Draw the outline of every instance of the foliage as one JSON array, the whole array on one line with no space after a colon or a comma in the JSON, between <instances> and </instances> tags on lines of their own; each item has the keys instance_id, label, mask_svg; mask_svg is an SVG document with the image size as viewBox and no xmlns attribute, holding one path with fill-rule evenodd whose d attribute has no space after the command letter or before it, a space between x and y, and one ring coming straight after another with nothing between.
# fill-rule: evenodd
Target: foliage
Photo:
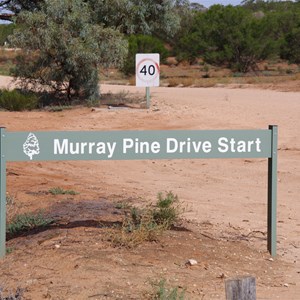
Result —
<instances>
[{"instance_id":1,"label":"foliage","mask_svg":"<svg viewBox=\"0 0 300 300\"><path fill-rule=\"evenodd\" d=\"M11 72L14 66L15 66L17 53L20 50L14 50L2 48L1 50L0 48L0 75L8 76L11 75Z\"/></svg>"},{"instance_id":2,"label":"foliage","mask_svg":"<svg viewBox=\"0 0 300 300\"><path fill-rule=\"evenodd\" d=\"M0 108L5 109L11 111L17 111L30 110L38 108L39 101L38 97L34 94L29 92L18 90L12 90L2 89L4 90L0 90Z\"/></svg>"},{"instance_id":3,"label":"foliage","mask_svg":"<svg viewBox=\"0 0 300 300\"><path fill-rule=\"evenodd\" d=\"M158 237L167 229L162 225L156 224L149 210L141 210L136 208L132 208L130 212L126 217L122 224L121 229L117 232L114 230L110 237L112 244L116 247L125 247L132 248L146 241L157 241Z\"/></svg>"},{"instance_id":4,"label":"foliage","mask_svg":"<svg viewBox=\"0 0 300 300\"><path fill-rule=\"evenodd\" d=\"M166 36L173 36L179 28L180 18L175 9L176 3L178 1L170 0L142 0L144 1L136 0L90 0L88 1L92 8L94 22L100 24L104 24L105 27L117 28L125 34L148 34L160 33Z\"/></svg>"},{"instance_id":5,"label":"foliage","mask_svg":"<svg viewBox=\"0 0 300 300\"><path fill-rule=\"evenodd\" d=\"M242 3L243 7L253 11L262 11L266 12L271 11L282 11L290 10L295 7L295 3L292 2L294 1L286 1L268 0L243 0Z\"/></svg>"},{"instance_id":6,"label":"foliage","mask_svg":"<svg viewBox=\"0 0 300 300\"><path fill-rule=\"evenodd\" d=\"M161 62L164 63L168 55L168 51L161 40L155 37L147 35L132 35L128 37L128 42L129 46L127 58L124 64L122 69L125 74L135 74L135 55L138 53L159 53L160 55Z\"/></svg>"},{"instance_id":7,"label":"foliage","mask_svg":"<svg viewBox=\"0 0 300 300\"><path fill-rule=\"evenodd\" d=\"M211 64L222 65L226 64L231 68L242 72L246 72L250 70L255 70L256 64L259 60L265 59L275 52L276 46L271 36L272 31L262 19L255 18L249 11L241 7L214 5L206 12L198 13L194 20L194 23L189 34L181 38L180 42L177 46L177 55L179 59L186 59L190 61L194 61L198 57L202 55L205 61Z\"/></svg>"},{"instance_id":8,"label":"foliage","mask_svg":"<svg viewBox=\"0 0 300 300\"><path fill-rule=\"evenodd\" d=\"M134 247L145 241L156 241L161 234L168 229L178 221L179 216L182 211L178 202L178 197L171 192L169 192L165 197L160 193L158 196L158 201L154 207L139 208L135 207L128 208L126 205L125 214L125 218L122 224L121 230L118 232L114 231L110 238L114 246L127 247Z\"/></svg>"},{"instance_id":9,"label":"foliage","mask_svg":"<svg viewBox=\"0 0 300 300\"><path fill-rule=\"evenodd\" d=\"M175 54L179 60L186 60L190 62L194 62L200 57L204 58L204 62L220 66L228 65L233 71L246 72L257 69L257 62L280 55L283 58L288 59L292 62L296 62L297 50L299 47L297 41L297 28L299 28L300 12L300 0L296 3L289 1L272 1L250 0L244 2L242 7L225 6L217 5L213 6L208 10L195 13L190 15L189 21L183 32L182 28L175 44ZM290 46L292 54L288 51Z\"/></svg>"},{"instance_id":10,"label":"foliage","mask_svg":"<svg viewBox=\"0 0 300 300\"><path fill-rule=\"evenodd\" d=\"M184 300L185 298L185 290L179 291L178 287L172 288L167 287L166 285L166 281L165 279L161 279L156 286L157 291L156 292L154 296L154 299L159 300Z\"/></svg>"},{"instance_id":11,"label":"foliage","mask_svg":"<svg viewBox=\"0 0 300 300\"><path fill-rule=\"evenodd\" d=\"M53 221L52 219L47 218L41 213L36 214L26 213L27 214L23 214L15 216L10 224L8 224L7 229L7 233L10 235L15 235L24 232L39 228L41 228L49 226Z\"/></svg>"},{"instance_id":12,"label":"foliage","mask_svg":"<svg viewBox=\"0 0 300 300\"><path fill-rule=\"evenodd\" d=\"M79 194L78 192L71 190L65 190L59 187L57 187L49 189L49 193L53 195L64 195L66 194L71 195L75 195Z\"/></svg>"},{"instance_id":13,"label":"foliage","mask_svg":"<svg viewBox=\"0 0 300 300\"><path fill-rule=\"evenodd\" d=\"M19 57L19 62L14 74L22 79L25 87L34 86L47 92L54 91L60 97L67 95L69 99L80 96L93 105L99 102L97 83L98 83L98 65L122 65L124 57L126 61L123 71L127 74L134 74L135 52L160 52L163 59L166 51L163 45L167 44L172 47L172 54L180 61L185 60L195 64L201 58L207 63L231 68L235 72L257 71L257 63L263 60L279 56L292 62L298 62L298 34L300 15L300 1L244 0L240 7L215 5L206 10L202 5L185 0L71 0L37 0L33 1L23 0L8 0L4 6L0 2L0 7L9 7L18 15L16 27L22 27L15 30L14 45L24 48L29 55ZM129 54L126 56L127 41L129 44ZM123 34L128 35L128 41L123 40ZM1 72L8 73L7 68Z\"/></svg>"},{"instance_id":14,"label":"foliage","mask_svg":"<svg viewBox=\"0 0 300 300\"><path fill-rule=\"evenodd\" d=\"M175 195L171 192L168 192L165 196L162 192L158 194L158 200L153 210L152 211L153 218L157 224L164 224L165 228L169 228L178 221L178 220L180 213L182 213L177 195Z\"/></svg>"},{"instance_id":15,"label":"foliage","mask_svg":"<svg viewBox=\"0 0 300 300\"><path fill-rule=\"evenodd\" d=\"M138 0L85 0L84 2L91 7L91 16L94 24L101 24L107 28L112 28L120 30L123 34L158 34L167 37L173 36L179 28L180 22L180 16L177 10L178 6L182 6L188 0L146 0L142 1ZM8 9L17 14L23 11L30 11L35 12L43 8L44 0L7 0L2 3L0 1L0 11L4 8Z\"/></svg>"},{"instance_id":16,"label":"foliage","mask_svg":"<svg viewBox=\"0 0 300 300\"><path fill-rule=\"evenodd\" d=\"M52 92L62 97L66 97L70 101L72 97L80 97L91 100L99 98L98 80L99 82L98 68L100 64L108 66L121 64L126 53L127 43L119 32L113 29L93 24L91 17L91 11L87 3L80 0L55 0L53 1L45 1L40 10L32 12L22 10L17 19L18 24L22 24L21 28L16 30L10 40L12 44L25 50L19 58L14 75L21 80L22 87L27 89L32 87L36 90Z\"/></svg>"},{"instance_id":17,"label":"foliage","mask_svg":"<svg viewBox=\"0 0 300 300\"><path fill-rule=\"evenodd\" d=\"M299 27L292 30L285 37L285 41L282 47L282 57L286 59L292 63L295 63L300 64L300 25L299 23Z\"/></svg>"},{"instance_id":18,"label":"foliage","mask_svg":"<svg viewBox=\"0 0 300 300\"><path fill-rule=\"evenodd\" d=\"M0 9L4 9L12 11L15 13L19 13L22 10L30 10L32 11L38 9L43 0L4 0L6 1L1 1L0 5Z\"/></svg>"},{"instance_id":19,"label":"foliage","mask_svg":"<svg viewBox=\"0 0 300 300\"><path fill-rule=\"evenodd\" d=\"M13 34L13 32L16 26L13 24L7 24L9 25L4 24L0 24L0 46L2 46L7 42L8 38L9 35Z\"/></svg>"}]
</instances>

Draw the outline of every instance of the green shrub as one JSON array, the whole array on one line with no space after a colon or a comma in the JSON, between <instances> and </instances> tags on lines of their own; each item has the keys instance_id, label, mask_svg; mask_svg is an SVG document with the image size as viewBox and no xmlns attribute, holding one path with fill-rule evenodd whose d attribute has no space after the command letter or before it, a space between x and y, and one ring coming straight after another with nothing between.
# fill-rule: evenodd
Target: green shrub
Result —
<instances>
[{"instance_id":1,"label":"green shrub","mask_svg":"<svg viewBox=\"0 0 300 300\"><path fill-rule=\"evenodd\" d=\"M159 281L158 284L154 284L155 288L156 288L156 292L154 296L154 299L159 300L184 300L185 298L185 290L179 291L179 289L178 287L172 288L167 287L166 285L166 281L167 280L163 279Z\"/></svg>"},{"instance_id":2,"label":"green shrub","mask_svg":"<svg viewBox=\"0 0 300 300\"><path fill-rule=\"evenodd\" d=\"M53 221L52 219L46 218L41 212L37 214L26 213L26 214L17 215L7 227L7 233L11 235L13 235L24 232L39 228L45 227L51 224Z\"/></svg>"},{"instance_id":3,"label":"green shrub","mask_svg":"<svg viewBox=\"0 0 300 300\"><path fill-rule=\"evenodd\" d=\"M0 108L11 111L20 111L36 109L38 106L39 102L39 98L34 94L33 93L23 92L19 90L11 90L3 89L5 90L0 90Z\"/></svg>"},{"instance_id":4,"label":"green shrub","mask_svg":"<svg viewBox=\"0 0 300 300\"><path fill-rule=\"evenodd\" d=\"M7 40L9 35L13 34L13 32L16 27L16 25L14 24L0 24L0 46L3 46Z\"/></svg>"},{"instance_id":5,"label":"green shrub","mask_svg":"<svg viewBox=\"0 0 300 300\"><path fill-rule=\"evenodd\" d=\"M135 74L135 55L138 53L159 53L160 57L161 63L164 63L168 55L168 51L161 40L155 37L147 35L132 35L128 37L128 43L129 45L127 58L123 66L122 70L126 75Z\"/></svg>"},{"instance_id":6,"label":"green shrub","mask_svg":"<svg viewBox=\"0 0 300 300\"><path fill-rule=\"evenodd\" d=\"M182 213L182 210L179 203L178 196L173 194L172 192L168 192L165 196L162 192L158 194L158 200L155 207L152 212L153 218L157 224L164 224L165 227L168 228L175 224L179 217L180 213Z\"/></svg>"},{"instance_id":7,"label":"green shrub","mask_svg":"<svg viewBox=\"0 0 300 300\"><path fill-rule=\"evenodd\" d=\"M180 206L178 199L172 192L169 192L165 195L158 193L158 200L155 206L147 206L146 208L126 207L125 212L125 217L119 232L114 231L108 236L114 246L124 247L128 247L130 248L135 247L145 241L156 241L161 234L168 229L178 221L179 216L183 211Z\"/></svg>"},{"instance_id":8,"label":"green shrub","mask_svg":"<svg viewBox=\"0 0 300 300\"><path fill-rule=\"evenodd\" d=\"M53 195L64 195L66 194L71 195L75 195L79 194L79 193L73 190L65 190L59 187L57 187L49 189L49 193L51 193Z\"/></svg>"}]
</instances>

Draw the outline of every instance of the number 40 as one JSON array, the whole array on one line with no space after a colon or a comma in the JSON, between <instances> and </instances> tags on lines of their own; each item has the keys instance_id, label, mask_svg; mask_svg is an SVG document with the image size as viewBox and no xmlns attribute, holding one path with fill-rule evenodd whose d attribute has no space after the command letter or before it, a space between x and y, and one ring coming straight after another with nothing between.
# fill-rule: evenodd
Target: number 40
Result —
<instances>
[{"instance_id":1,"label":"number 40","mask_svg":"<svg viewBox=\"0 0 300 300\"><path fill-rule=\"evenodd\" d=\"M152 76L155 74L155 66L151 64L151 65L148 66L148 70L146 65L144 65L140 71L140 73L144 74L145 77L148 74Z\"/></svg>"}]
</instances>

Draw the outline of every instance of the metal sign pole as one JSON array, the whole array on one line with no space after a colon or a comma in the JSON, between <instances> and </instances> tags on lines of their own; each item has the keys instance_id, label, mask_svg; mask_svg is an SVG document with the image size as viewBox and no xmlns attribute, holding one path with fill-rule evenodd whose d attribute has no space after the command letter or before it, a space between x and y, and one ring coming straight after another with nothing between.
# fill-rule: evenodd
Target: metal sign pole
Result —
<instances>
[{"instance_id":1,"label":"metal sign pole","mask_svg":"<svg viewBox=\"0 0 300 300\"><path fill-rule=\"evenodd\" d=\"M6 253L6 246L5 248L6 242L6 163L4 153L4 143L3 143L5 136L5 128L0 128L0 182L1 180L0 186L1 190L0 191L0 258L4 257Z\"/></svg>"},{"instance_id":2,"label":"metal sign pole","mask_svg":"<svg viewBox=\"0 0 300 300\"><path fill-rule=\"evenodd\" d=\"M271 156L268 160L268 236L267 247L270 253L273 257L276 256L277 232L277 159L278 137L278 127L275 125L270 125L268 130L271 130Z\"/></svg>"},{"instance_id":3,"label":"metal sign pole","mask_svg":"<svg viewBox=\"0 0 300 300\"><path fill-rule=\"evenodd\" d=\"M150 88L151 87L146 87L146 101L147 109L149 109L151 104Z\"/></svg>"}]
</instances>

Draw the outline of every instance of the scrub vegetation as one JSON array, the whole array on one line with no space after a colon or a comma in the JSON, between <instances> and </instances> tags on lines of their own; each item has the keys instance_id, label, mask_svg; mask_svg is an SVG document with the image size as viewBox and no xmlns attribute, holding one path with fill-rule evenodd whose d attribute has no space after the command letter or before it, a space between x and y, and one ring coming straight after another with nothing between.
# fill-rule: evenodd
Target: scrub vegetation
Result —
<instances>
[{"instance_id":1,"label":"scrub vegetation","mask_svg":"<svg viewBox=\"0 0 300 300\"><path fill-rule=\"evenodd\" d=\"M183 209L180 204L177 196L170 192L165 194L161 193L158 194L158 199L155 205L151 205L144 208L130 207L126 204L123 207L119 202L118 206L124 210L125 216L120 228L113 229L108 238L115 247L128 247L130 248L135 247L145 241L156 241L163 232L169 229L178 222L180 214L183 213Z\"/></svg>"},{"instance_id":2,"label":"scrub vegetation","mask_svg":"<svg viewBox=\"0 0 300 300\"><path fill-rule=\"evenodd\" d=\"M33 230L38 229L49 226L53 221L53 220L44 216L43 213L40 212L36 214L28 213L24 214L16 215L10 223L8 224L7 229L7 233L9 236L13 236L26 232Z\"/></svg>"},{"instance_id":3,"label":"scrub vegetation","mask_svg":"<svg viewBox=\"0 0 300 300\"><path fill-rule=\"evenodd\" d=\"M185 291L184 289L180 289L177 287L169 287L167 284L166 279L161 279L158 283L154 283L152 284L154 289L155 289L155 293L153 299L158 300L182 300L186 299L185 296Z\"/></svg>"},{"instance_id":4,"label":"scrub vegetation","mask_svg":"<svg viewBox=\"0 0 300 300\"><path fill-rule=\"evenodd\" d=\"M60 187L56 187L49 189L49 193L53 195L75 195L79 194L79 193L73 190L65 190Z\"/></svg>"},{"instance_id":5,"label":"scrub vegetation","mask_svg":"<svg viewBox=\"0 0 300 300\"><path fill-rule=\"evenodd\" d=\"M244 0L240 6L231 6L213 5L208 9L199 4L187 0L147 1L126 0L122 1L85 1L81 0L63 1L19 1L5 1L0 4L0 18L13 21L13 25L0 25L0 44L20 48L13 62L10 58L8 67L0 63L0 71L6 74L10 73L19 79L22 88L50 94L55 102L62 101L70 103L75 99L95 103L100 99L99 80L101 71L112 67L117 68L127 76L135 72L134 59L136 53L157 52L161 54L161 62L171 65L188 64L190 71L192 66L198 66L202 71L190 76L181 75L177 78L168 76L169 86L213 86L221 81L208 80L216 75L215 68L230 70L230 75L236 78L251 74L257 76L290 76L300 71L299 67L281 68L279 62L300 65L300 22L300 1L278 1ZM6 13L1 14L1 9L10 9L17 17L9 19ZM262 64L267 61L278 61L277 70ZM162 79L166 76L161 72ZM166 59L173 56L173 60Z\"/></svg>"},{"instance_id":6,"label":"scrub vegetation","mask_svg":"<svg viewBox=\"0 0 300 300\"><path fill-rule=\"evenodd\" d=\"M39 98L33 93L29 91L14 90L0 89L0 108L3 109L10 111L17 111L30 110L38 108L39 100Z\"/></svg>"}]
</instances>

